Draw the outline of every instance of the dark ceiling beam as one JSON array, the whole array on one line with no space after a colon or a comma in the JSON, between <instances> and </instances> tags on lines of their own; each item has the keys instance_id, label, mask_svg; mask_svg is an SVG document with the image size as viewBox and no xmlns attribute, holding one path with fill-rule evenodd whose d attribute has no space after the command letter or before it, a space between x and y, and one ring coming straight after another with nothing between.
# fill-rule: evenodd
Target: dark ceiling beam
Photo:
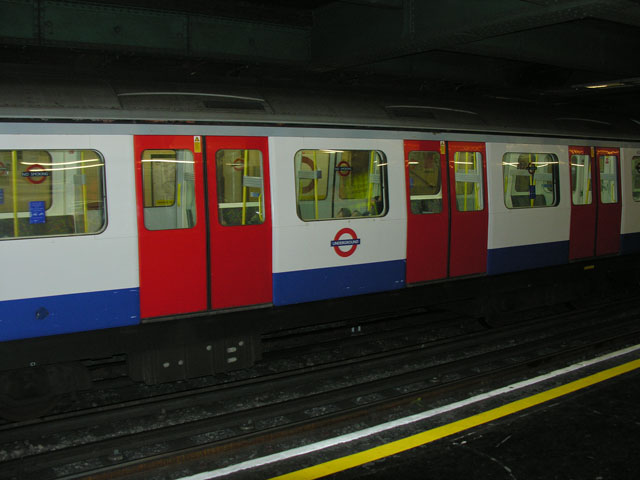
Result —
<instances>
[{"instance_id":1,"label":"dark ceiling beam","mask_svg":"<svg viewBox=\"0 0 640 480\"><path fill-rule=\"evenodd\" d=\"M640 76L640 65L637 60L640 49L640 37L633 28L589 19L583 21L549 26L501 36L470 43L451 49L451 51L491 58L497 61L501 59L543 65L549 65L566 69L582 71L589 76L596 72L606 76Z\"/></svg>"},{"instance_id":2,"label":"dark ceiling beam","mask_svg":"<svg viewBox=\"0 0 640 480\"><path fill-rule=\"evenodd\" d=\"M0 0L0 18L11 20L0 22L0 43L52 47L107 50L122 53L147 53L207 57L219 60L231 60L296 64L306 64L309 58L310 40L309 28L172 11L166 11L91 3L47 0Z\"/></svg>"},{"instance_id":3,"label":"dark ceiling beam","mask_svg":"<svg viewBox=\"0 0 640 480\"><path fill-rule=\"evenodd\" d=\"M402 9L404 5L404 0L340 0L344 3L358 4L367 6L371 6L389 8L397 8Z\"/></svg>"},{"instance_id":4,"label":"dark ceiling beam","mask_svg":"<svg viewBox=\"0 0 640 480\"><path fill-rule=\"evenodd\" d=\"M470 2L463 0L449 0L444 6L438 2L421 2L417 0L405 0L402 12L370 6L355 5L350 3L333 3L314 12L314 28L312 34L312 52L314 65L317 70L324 71L361 66L385 60L441 49L448 49L487 39L605 14L607 10L622 13L636 14L640 9L638 3L628 0L557 0L553 2L534 2L518 0L488 0L480 2Z\"/></svg>"},{"instance_id":5,"label":"dark ceiling beam","mask_svg":"<svg viewBox=\"0 0 640 480\"><path fill-rule=\"evenodd\" d=\"M503 60L469 54L445 51L436 51L416 55L401 57L371 64L364 67L355 67L347 72L369 78L380 76L392 77L421 83L428 89L437 89L441 91L472 91L478 87L507 88L513 86L529 65L525 62L513 61L506 62Z\"/></svg>"},{"instance_id":6,"label":"dark ceiling beam","mask_svg":"<svg viewBox=\"0 0 640 480\"><path fill-rule=\"evenodd\" d=\"M601 8L594 10L592 16L596 18L634 27L640 27L640 2L626 1L628 2L602 2L603 4Z\"/></svg>"}]
</instances>

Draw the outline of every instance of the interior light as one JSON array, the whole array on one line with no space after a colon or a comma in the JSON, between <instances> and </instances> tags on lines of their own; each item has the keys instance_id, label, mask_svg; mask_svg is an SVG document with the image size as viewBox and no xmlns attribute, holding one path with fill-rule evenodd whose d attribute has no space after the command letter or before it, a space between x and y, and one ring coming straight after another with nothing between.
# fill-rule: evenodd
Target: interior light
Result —
<instances>
[{"instance_id":1,"label":"interior light","mask_svg":"<svg viewBox=\"0 0 640 480\"><path fill-rule=\"evenodd\" d=\"M144 159L140 161L143 163L174 163L193 164L194 162L195 161L179 160L159 159Z\"/></svg>"},{"instance_id":2,"label":"interior light","mask_svg":"<svg viewBox=\"0 0 640 480\"><path fill-rule=\"evenodd\" d=\"M77 161L61 162L50 163L40 162L27 162L21 161L20 163L23 165L27 165L31 166L32 165L51 166L70 165L86 163L93 162L97 162L100 160L96 158L94 159L90 159Z\"/></svg>"},{"instance_id":3,"label":"interior light","mask_svg":"<svg viewBox=\"0 0 640 480\"><path fill-rule=\"evenodd\" d=\"M623 83L617 82L613 82L611 83L605 83L599 84L585 85L585 88L590 89L602 89L611 88L622 87L626 85Z\"/></svg>"}]
</instances>

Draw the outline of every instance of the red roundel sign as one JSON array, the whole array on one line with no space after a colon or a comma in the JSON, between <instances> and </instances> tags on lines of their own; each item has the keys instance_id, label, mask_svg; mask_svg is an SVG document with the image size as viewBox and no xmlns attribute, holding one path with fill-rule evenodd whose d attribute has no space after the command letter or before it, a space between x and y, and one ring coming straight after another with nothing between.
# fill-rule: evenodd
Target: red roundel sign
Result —
<instances>
[{"instance_id":1,"label":"red roundel sign","mask_svg":"<svg viewBox=\"0 0 640 480\"><path fill-rule=\"evenodd\" d=\"M343 160L336 165L335 170L337 171L339 175L344 176L342 177L347 176L351 173L352 169L352 168L349 164L349 163Z\"/></svg>"},{"instance_id":2,"label":"red roundel sign","mask_svg":"<svg viewBox=\"0 0 640 480\"><path fill-rule=\"evenodd\" d=\"M306 157L302 157L301 166L301 168L303 164L308 166L311 172L315 171L314 170L313 161L309 158L305 156ZM301 188L301 193L306 194L314 190L314 181L310 180L308 184L306 186L302 187Z\"/></svg>"},{"instance_id":3,"label":"red roundel sign","mask_svg":"<svg viewBox=\"0 0 640 480\"><path fill-rule=\"evenodd\" d=\"M234 160L233 164L233 168L237 171L242 171L244 168L244 161L242 158L238 158Z\"/></svg>"},{"instance_id":4,"label":"red roundel sign","mask_svg":"<svg viewBox=\"0 0 640 480\"><path fill-rule=\"evenodd\" d=\"M26 178L30 183L35 184L39 184L45 181L48 176L49 178L50 172L45 170L43 166L38 164L32 164L22 173L22 177Z\"/></svg>"},{"instance_id":5,"label":"red roundel sign","mask_svg":"<svg viewBox=\"0 0 640 480\"><path fill-rule=\"evenodd\" d=\"M353 254L361 241L357 236L354 230L350 228L343 228L337 232L334 238L331 242L331 245L339 256L343 257L347 257ZM342 250L342 247L351 247L346 250Z\"/></svg>"}]
</instances>

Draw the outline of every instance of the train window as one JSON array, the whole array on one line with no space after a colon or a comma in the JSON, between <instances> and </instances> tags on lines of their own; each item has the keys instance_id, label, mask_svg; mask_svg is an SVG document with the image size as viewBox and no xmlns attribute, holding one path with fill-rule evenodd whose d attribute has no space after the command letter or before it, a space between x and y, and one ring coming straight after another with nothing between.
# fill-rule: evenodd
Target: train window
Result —
<instances>
[{"instance_id":1,"label":"train window","mask_svg":"<svg viewBox=\"0 0 640 480\"><path fill-rule=\"evenodd\" d=\"M587 154L572 154L570 160L570 165L572 189L572 201L573 205L587 205L592 203L592 178L591 157Z\"/></svg>"},{"instance_id":2,"label":"train window","mask_svg":"<svg viewBox=\"0 0 640 480\"><path fill-rule=\"evenodd\" d=\"M598 158L600 181L600 201L604 204L612 204L618 202L618 185L617 162L617 155L600 155Z\"/></svg>"},{"instance_id":3,"label":"train window","mask_svg":"<svg viewBox=\"0 0 640 480\"><path fill-rule=\"evenodd\" d=\"M435 151L411 151L408 158L411 214L423 214L440 213L442 210L442 191L441 158L439 153Z\"/></svg>"},{"instance_id":4,"label":"train window","mask_svg":"<svg viewBox=\"0 0 640 480\"><path fill-rule=\"evenodd\" d=\"M635 156L632 160L632 186L633 200L637 202L640 201L640 156Z\"/></svg>"},{"instance_id":5,"label":"train window","mask_svg":"<svg viewBox=\"0 0 640 480\"><path fill-rule=\"evenodd\" d=\"M557 206L559 202L559 163L557 158L554 154L544 153L522 153L510 152L504 154L502 163L503 167L504 193L505 204L507 208L524 208Z\"/></svg>"},{"instance_id":6,"label":"train window","mask_svg":"<svg viewBox=\"0 0 640 480\"><path fill-rule=\"evenodd\" d=\"M216 152L217 195L218 203L218 217L221 225L230 226L260 224L264 222L263 168L262 153L258 150L239 150L220 150Z\"/></svg>"},{"instance_id":7,"label":"train window","mask_svg":"<svg viewBox=\"0 0 640 480\"><path fill-rule=\"evenodd\" d=\"M144 225L149 230L162 230L192 228L196 225L197 217L196 212L194 163L192 151L186 150L144 150L142 154L142 188L144 212Z\"/></svg>"},{"instance_id":8,"label":"train window","mask_svg":"<svg viewBox=\"0 0 640 480\"><path fill-rule=\"evenodd\" d=\"M305 221L323 220L350 217L382 216L386 214L387 208L386 181L386 159L383 153L375 150L301 150L296 153L294 160L298 217Z\"/></svg>"},{"instance_id":9,"label":"train window","mask_svg":"<svg viewBox=\"0 0 640 480\"><path fill-rule=\"evenodd\" d=\"M482 154L479 152L465 151L467 152L456 152L454 156L455 188L457 210L461 212L472 211L480 211L484 209L483 198L483 177Z\"/></svg>"},{"instance_id":10,"label":"train window","mask_svg":"<svg viewBox=\"0 0 640 480\"><path fill-rule=\"evenodd\" d=\"M0 151L0 238L19 238L64 235L94 234L102 231L106 223L106 206L104 194L104 161L98 152L91 150L14 150L12 151Z\"/></svg>"}]
</instances>

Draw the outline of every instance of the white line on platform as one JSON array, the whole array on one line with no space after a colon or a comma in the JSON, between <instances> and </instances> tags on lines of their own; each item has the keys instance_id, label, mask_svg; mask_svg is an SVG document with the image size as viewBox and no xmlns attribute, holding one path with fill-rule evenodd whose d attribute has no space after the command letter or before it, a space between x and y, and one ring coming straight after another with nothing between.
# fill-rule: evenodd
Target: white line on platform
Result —
<instances>
[{"instance_id":1,"label":"white line on platform","mask_svg":"<svg viewBox=\"0 0 640 480\"><path fill-rule=\"evenodd\" d=\"M414 423L448 412L546 381L612 359L640 350L640 345L636 345L579 363L542 375L485 393L477 395L461 401L392 421L358 431L303 446L243 462L226 467L181 478L177 480L207 480L220 477L253 468L260 467L272 463L315 452L341 444L357 440L389 430Z\"/></svg>"}]
</instances>

